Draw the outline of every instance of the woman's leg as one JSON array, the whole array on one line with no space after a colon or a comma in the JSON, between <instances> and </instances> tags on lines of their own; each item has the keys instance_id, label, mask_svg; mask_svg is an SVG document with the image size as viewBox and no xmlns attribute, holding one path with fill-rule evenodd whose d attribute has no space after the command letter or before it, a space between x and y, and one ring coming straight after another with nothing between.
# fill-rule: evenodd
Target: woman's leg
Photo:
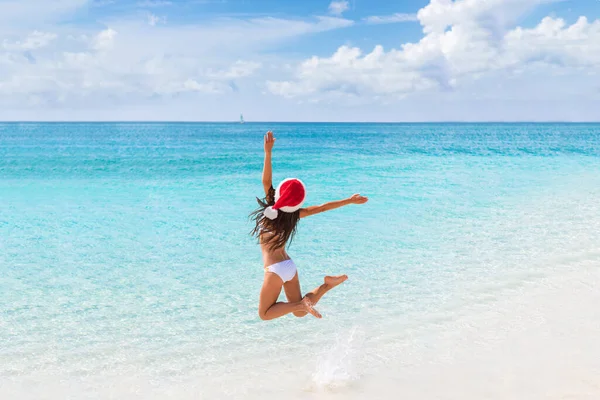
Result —
<instances>
[{"instance_id":1,"label":"woman's leg","mask_svg":"<svg viewBox=\"0 0 600 400\"><path fill-rule=\"evenodd\" d=\"M299 280L298 274L297 272L293 279L289 281L284 283L283 285L287 300L290 302L297 302L302 300L302 297ZM309 314L305 311L294 311L293 315L297 317L303 317Z\"/></svg>"},{"instance_id":2,"label":"woman's leg","mask_svg":"<svg viewBox=\"0 0 600 400\"><path fill-rule=\"evenodd\" d=\"M307 297L315 304L320 300L322 296L330 290L342 283L348 279L348 275L342 275L338 276L326 276L324 279L324 283L310 292L304 296Z\"/></svg>"},{"instance_id":3,"label":"woman's leg","mask_svg":"<svg viewBox=\"0 0 600 400\"><path fill-rule=\"evenodd\" d=\"M312 303L314 305L316 305L323 295L336 286L348 279L347 275L342 275L338 276L326 276L324 279L324 283L305 295ZM298 274L297 272L294 278L283 285L286 296L289 302L296 302L302 299L302 296L299 281ZM307 311L296 311L292 313L297 317L303 317L307 315Z\"/></svg>"},{"instance_id":4,"label":"woman's leg","mask_svg":"<svg viewBox=\"0 0 600 400\"><path fill-rule=\"evenodd\" d=\"M262 320L271 320L293 312L302 312L306 313L309 312L318 318L322 318L316 310L312 309L312 305L308 299L302 299L292 302L277 302L283 282L276 273L266 272L262 288L260 293L259 306L259 315Z\"/></svg>"}]
</instances>

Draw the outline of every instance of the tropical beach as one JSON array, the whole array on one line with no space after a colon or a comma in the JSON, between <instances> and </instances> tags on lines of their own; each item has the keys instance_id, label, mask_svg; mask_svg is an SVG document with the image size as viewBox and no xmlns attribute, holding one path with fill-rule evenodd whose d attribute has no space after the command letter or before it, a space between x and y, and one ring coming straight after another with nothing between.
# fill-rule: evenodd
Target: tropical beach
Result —
<instances>
[{"instance_id":1,"label":"tropical beach","mask_svg":"<svg viewBox=\"0 0 600 400\"><path fill-rule=\"evenodd\" d=\"M2 146L0 288L1 397L22 399L91 398L338 398L391 397L456 399L561 398L593 399L599 395L598 312L599 256L600 125L592 124L175 124L144 123L67 124L0 124ZM301 174L310 204L338 198L350 185L371 198L361 209L342 209L301 221L298 236L288 250L297 264L304 288L316 286L325 274L346 273L350 279L318 303L324 319L286 317L265 323L258 318L256 302L264 271L248 217L261 190L262 138L267 129L277 132L277 150L273 156L274 180Z\"/></svg>"},{"instance_id":2,"label":"tropical beach","mask_svg":"<svg viewBox=\"0 0 600 400\"><path fill-rule=\"evenodd\" d=\"M0 400L268 399L311 400L600 400L600 155L600 1L513 0L302 0L0 0Z\"/></svg>"}]
</instances>

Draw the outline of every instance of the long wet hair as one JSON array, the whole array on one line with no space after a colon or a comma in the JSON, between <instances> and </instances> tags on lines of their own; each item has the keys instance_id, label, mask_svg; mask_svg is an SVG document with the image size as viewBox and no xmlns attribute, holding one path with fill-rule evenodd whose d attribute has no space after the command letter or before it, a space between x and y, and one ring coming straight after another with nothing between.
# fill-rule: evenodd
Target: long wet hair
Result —
<instances>
[{"instance_id":1,"label":"long wet hair","mask_svg":"<svg viewBox=\"0 0 600 400\"><path fill-rule=\"evenodd\" d=\"M283 247L292 241L297 229L297 224L300 218L300 210L290 213L280 211L276 219L272 220L265 217L263 213L266 208L275 204L275 189L271 186L268 193L264 199L257 198L258 208L250 214L250 218L255 221L255 226L251 233L252 236L257 238L262 244L266 244L270 250L274 250Z\"/></svg>"}]
</instances>

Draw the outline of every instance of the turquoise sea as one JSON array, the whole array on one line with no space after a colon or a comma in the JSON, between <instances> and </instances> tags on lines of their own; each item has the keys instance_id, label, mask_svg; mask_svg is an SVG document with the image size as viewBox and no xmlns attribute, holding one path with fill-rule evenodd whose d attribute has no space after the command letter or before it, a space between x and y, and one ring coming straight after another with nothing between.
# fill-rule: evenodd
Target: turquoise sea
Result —
<instances>
[{"instance_id":1,"label":"turquoise sea","mask_svg":"<svg viewBox=\"0 0 600 400\"><path fill-rule=\"evenodd\" d=\"M499 399L600 398L600 352L600 170L600 124L416 124L186 123L0 123L0 399L228 399L351 399ZM273 130L277 139L273 157L274 181L296 176L307 184L309 205L362 193L371 199L366 205L347 207L303 220L289 252L298 265L303 291L319 285L326 274L349 274L349 281L327 294L318 305L324 319L287 317L263 323L256 313L263 272L259 248L250 236L249 215L261 195L262 139L266 130Z\"/></svg>"}]
</instances>

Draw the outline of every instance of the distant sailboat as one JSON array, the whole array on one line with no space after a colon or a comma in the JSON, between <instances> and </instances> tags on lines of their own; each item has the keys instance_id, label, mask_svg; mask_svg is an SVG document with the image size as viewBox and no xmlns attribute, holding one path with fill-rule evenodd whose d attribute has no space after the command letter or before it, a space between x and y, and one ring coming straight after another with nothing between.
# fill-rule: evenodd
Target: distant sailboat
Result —
<instances>
[{"instance_id":1,"label":"distant sailboat","mask_svg":"<svg viewBox=\"0 0 600 400\"><path fill-rule=\"evenodd\" d=\"M241 114L240 117L240 124L244 124L245 122L243 116L243 114Z\"/></svg>"}]
</instances>

